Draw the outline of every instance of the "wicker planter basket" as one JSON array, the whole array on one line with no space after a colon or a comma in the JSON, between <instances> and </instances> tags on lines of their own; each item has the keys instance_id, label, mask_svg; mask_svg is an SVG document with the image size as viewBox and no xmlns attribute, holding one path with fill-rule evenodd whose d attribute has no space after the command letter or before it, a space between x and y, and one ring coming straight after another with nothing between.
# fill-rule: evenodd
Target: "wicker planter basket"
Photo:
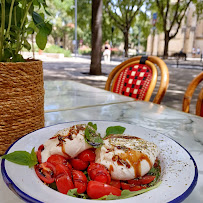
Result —
<instances>
[{"instance_id":1,"label":"wicker planter basket","mask_svg":"<svg viewBox=\"0 0 203 203\"><path fill-rule=\"evenodd\" d=\"M21 137L33 131L44 127L44 93L43 74L42 61L28 61L27 62L9 63L0 62L0 155L4 154L7 148L15 141Z\"/></svg>"}]
</instances>

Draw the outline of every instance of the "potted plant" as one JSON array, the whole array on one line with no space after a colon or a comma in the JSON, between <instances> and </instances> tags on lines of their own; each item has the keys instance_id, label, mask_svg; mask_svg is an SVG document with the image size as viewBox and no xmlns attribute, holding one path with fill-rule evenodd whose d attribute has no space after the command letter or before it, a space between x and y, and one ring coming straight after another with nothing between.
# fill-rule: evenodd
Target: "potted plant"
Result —
<instances>
[{"instance_id":1,"label":"potted plant","mask_svg":"<svg viewBox=\"0 0 203 203\"><path fill-rule=\"evenodd\" d=\"M45 21L44 18L45 14L49 14L46 9L46 4L45 0L1 0L0 5L0 65L0 135L0 154L3 154L10 144L14 142L17 139L26 134L44 126L44 95L42 62L32 59L24 59L21 53L22 49L30 50L31 46L29 40L34 36L36 36L36 44L42 51L45 47L47 42L47 36L51 33L52 27L50 23Z\"/></svg>"}]
</instances>

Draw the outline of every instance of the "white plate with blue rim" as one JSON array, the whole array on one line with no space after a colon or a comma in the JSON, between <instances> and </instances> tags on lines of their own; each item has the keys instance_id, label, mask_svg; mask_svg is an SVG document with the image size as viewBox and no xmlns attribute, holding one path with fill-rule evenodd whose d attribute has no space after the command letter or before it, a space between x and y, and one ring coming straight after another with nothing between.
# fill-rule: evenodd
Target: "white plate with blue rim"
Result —
<instances>
[{"instance_id":1,"label":"white plate with blue rim","mask_svg":"<svg viewBox=\"0 0 203 203\"><path fill-rule=\"evenodd\" d=\"M153 203L168 202L174 203L181 202L190 195L196 185L198 177L198 170L195 161L188 151L179 144L165 135L156 132L145 128L125 123L104 121L91 121L92 122L97 124L98 132L105 136L106 127L119 125L126 128L125 134L139 137L154 143L159 147L160 151L159 158L161 166L161 175L160 179L161 183L157 188L142 194L127 199L115 200L108 200L108 203L115 202L129 203L140 202L144 203L153 202ZM75 203L75 201L80 203L93 202L103 202L106 200L99 200L81 199L62 194L46 186L36 175L34 169L26 166L18 165L3 159L1 165L2 175L5 182L10 189L23 200L27 202L38 203L42 202L51 203L55 202L60 203ZM47 127L33 132L21 138L11 145L5 154L20 150L31 152L34 146L36 150L37 148L56 133L59 130L78 124L88 123L89 121L80 121L76 122L70 122Z\"/></svg>"}]
</instances>

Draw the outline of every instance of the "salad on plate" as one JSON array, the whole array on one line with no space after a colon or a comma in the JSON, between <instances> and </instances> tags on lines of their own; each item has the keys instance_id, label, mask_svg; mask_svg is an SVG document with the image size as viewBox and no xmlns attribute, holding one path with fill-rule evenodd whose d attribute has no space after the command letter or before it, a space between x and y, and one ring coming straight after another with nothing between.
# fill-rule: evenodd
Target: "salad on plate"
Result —
<instances>
[{"instance_id":1,"label":"salad on plate","mask_svg":"<svg viewBox=\"0 0 203 203\"><path fill-rule=\"evenodd\" d=\"M102 137L97 131L97 125L90 122L87 124L79 124L60 130L53 136L44 143L41 144L35 153L34 148L31 153L23 151L16 151L1 157L22 165L34 166L35 172L42 182L49 187L63 194L84 199L92 199L109 200L129 198L143 193L153 189L159 186L160 182L159 178L161 173L160 161L158 159L159 149L155 144L135 136L124 134L125 128L121 126L111 126L106 129L106 134Z\"/></svg>"}]
</instances>

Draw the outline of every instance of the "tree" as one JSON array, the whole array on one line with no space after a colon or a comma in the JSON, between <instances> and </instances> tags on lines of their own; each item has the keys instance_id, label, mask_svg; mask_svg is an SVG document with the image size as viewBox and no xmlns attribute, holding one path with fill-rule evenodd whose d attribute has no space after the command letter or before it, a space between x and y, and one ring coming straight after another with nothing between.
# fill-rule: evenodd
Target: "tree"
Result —
<instances>
[{"instance_id":1,"label":"tree","mask_svg":"<svg viewBox=\"0 0 203 203\"><path fill-rule=\"evenodd\" d=\"M72 17L69 13L74 4L74 0L65 0L61 1L55 0L47 0L47 3L51 14L49 17L50 20L53 24L53 29L51 34L56 44L61 45L65 48L67 47L66 38L67 35L68 37L68 39L72 41L73 39L73 27L71 27L67 26L69 22L71 25L72 21ZM59 44L59 43L62 39L63 41L64 42Z\"/></svg>"},{"instance_id":2,"label":"tree","mask_svg":"<svg viewBox=\"0 0 203 203\"><path fill-rule=\"evenodd\" d=\"M159 27L162 29L160 30L164 32L165 39L164 50L164 56L167 57L168 55L168 51L169 41L174 38L177 34L181 26L181 24L186 14L186 12L190 4L193 3L197 5L200 3L196 1L198 0L179 0L175 1L167 0L155 0L152 5L152 10L157 11L158 15L158 29Z\"/></svg>"},{"instance_id":3,"label":"tree","mask_svg":"<svg viewBox=\"0 0 203 203\"><path fill-rule=\"evenodd\" d=\"M105 9L106 11L115 23L115 27L116 26L120 29L123 34L124 38L124 45L125 55L127 58L128 54L129 34L129 31L134 22L135 18L135 17L138 13L144 2L144 0L113 0L115 1L109 0L105 0Z\"/></svg>"},{"instance_id":4,"label":"tree","mask_svg":"<svg viewBox=\"0 0 203 203\"><path fill-rule=\"evenodd\" d=\"M134 44L134 46L137 46L137 50L139 50L140 46L144 47L145 51L146 50L147 44L147 39L150 33L150 31L151 25L149 16L145 13L147 12L139 12L139 13L136 17L136 23L132 28L132 30L130 30L130 34L129 39L130 39L130 43Z\"/></svg>"},{"instance_id":5,"label":"tree","mask_svg":"<svg viewBox=\"0 0 203 203\"><path fill-rule=\"evenodd\" d=\"M101 75L101 56L102 38L102 14L103 0L92 0L92 29L91 27L92 33L92 50L91 57L90 74L93 75Z\"/></svg>"},{"instance_id":6,"label":"tree","mask_svg":"<svg viewBox=\"0 0 203 203\"><path fill-rule=\"evenodd\" d=\"M90 45L91 43L91 33L90 35L91 29L91 17L92 19L91 9L92 9L90 5L91 5L92 0L81 0L83 1L77 0L77 17L78 35L78 39L82 39L84 44L86 44ZM73 15L74 17L74 12Z\"/></svg>"}]
</instances>

